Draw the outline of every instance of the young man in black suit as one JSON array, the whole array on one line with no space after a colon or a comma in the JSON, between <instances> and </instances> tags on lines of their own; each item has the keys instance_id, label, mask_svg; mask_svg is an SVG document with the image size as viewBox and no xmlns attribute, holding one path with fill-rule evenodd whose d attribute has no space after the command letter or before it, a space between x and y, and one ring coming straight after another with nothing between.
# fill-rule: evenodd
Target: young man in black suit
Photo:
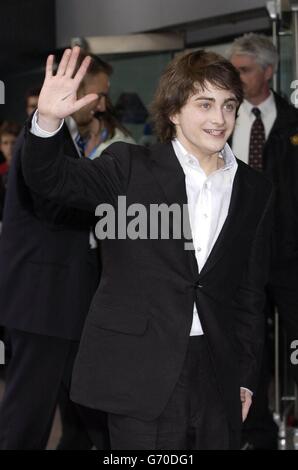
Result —
<instances>
[{"instance_id":1,"label":"young man in black suit","mask_svg":"<svg viewBox=\"0 0 298 470\"><path fill-rule=\"evenodd\" d=\"M78 72L74 75L79 48L65 51L55 76L52 71L53 57L49 57L35 121L44 132L44 136L37 137L34 123L27 129L23 153L23 169L27 183L36 192L67 205L100 213L116 211L118 235L105 238L99 225L97 232L102 240L102 281L94 297L85 326L72 380L72 398L79 403L107 411L112 449L226 449L239 447L241 423L246 418L255 388L262 345L264 286L266 281L271 223L272 186L265 178L235 158L226 142L233 130L237 108L242 100L242 88L239 74L230 63L217 54L199 51L174 59L163 74L153 103L153 116L161 143L146 149L138 146L120 143L112 145L98 160L74 162L65 156L63 149L63 118L96 98L92 93L77 101L76 91L88 67L89 59L84 61ZM157 207L173 211L156 226L151 213ZM128 212L123 214L123 200ZM141 214L137 221L130 217ZM113 219L105 221L113 227ZM139 235L133 228L139 226Z\"/></svg>"}]
</instances>

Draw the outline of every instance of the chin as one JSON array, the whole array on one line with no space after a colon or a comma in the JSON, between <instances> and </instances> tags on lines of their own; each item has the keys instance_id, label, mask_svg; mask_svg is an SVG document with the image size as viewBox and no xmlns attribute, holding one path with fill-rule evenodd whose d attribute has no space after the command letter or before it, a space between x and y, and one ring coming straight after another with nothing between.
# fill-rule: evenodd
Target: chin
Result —
<instances>
[{"instance_id":1,"label":"chin","mask_svg":"<svg viewBox=\"0 0 298 470\"><path fill-rule=\"evenodd\" d=\"M210 148L208 149L213 152L217 152L221 151L226 143L226 139L221 139L221 140L217 142L212 145L206 146Z\"/></svg>"}]
</instances>

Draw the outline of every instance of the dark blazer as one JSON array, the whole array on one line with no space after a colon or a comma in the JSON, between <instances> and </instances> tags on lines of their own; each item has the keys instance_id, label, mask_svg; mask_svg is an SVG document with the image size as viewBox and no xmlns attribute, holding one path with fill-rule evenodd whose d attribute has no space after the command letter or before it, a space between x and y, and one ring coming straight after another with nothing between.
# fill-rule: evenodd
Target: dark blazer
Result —
<instances>
[{"instance_id":1,"label":"dark blazer","mask_svg":"<svg viewBox=\"0 0 298 470\"><path fill-rule=\"evenodd\" d=\"M298 179L298 110L291 105L277 94L275 94L275 99L277 111L277 117L266 142L263 155L264 165L264 172L270 178L274 185L276 194L274 234L273 257L273 269L286 268L293 266L297 266L298 260L298 187L297 183Z\"/></svg>"},{"instance_id":2,"label":"dark blazer","mask_svg":"<svg viewBox=\"0 0 298 470\"><path fill-rule=\"evenodd\" d=\"M297 265L298 255L298 187L297 183L298 177L298 110L278 94L274 93L277 115L264 147L263 156L263 169L265 174L272 182L274 186L276 195L275 200L274 217L273 248L272 267L276 269L289 267L289 263L293 266Z\"/></svg>"},{"instance_id":3,"label":"dark blazer","mask_svg":"<svg viewBox=\"0 0 298 470\"><path fill-rule=\"evenodd\" d=\"M91 224L95 220L92 214L64 207L35 194L25 183L21 166L21 152L24 136L20 135L10 171L4 213L3 228L0 240L0 324L10 328L14 328L29 332L74 340L79 340L92 297L98 284L98 275L97 254L89 249L89 235ZM64 130L64 150L74 162L79 158L65 125Z\"/></svg>"},{"instance_id":4,"label":"dark blazer","mask_svg":"<svg viewBox=\"0 0 298 470\"><path fill-rule=\"evenodd\" d=\"M268 238L271 227L271 184L262 176L239 161L235 179L229 214L219 237L205 265L199 275L193 252L184 249L184 239L154 240L147 239L104 240L101 245L103 269L100 285L93 299L85 327L73 377L72 400L96 408L149 420L157 418L165 407L181 372L191 329L194 301L197 306L210 351L219 388L231 425L238 429L241 422L240 385L255 390L258 365L262 344L264 285L267 276ZM113 144L100 158L93 161L76 161L63 157L63 137L62 132L47 140L36 137L27 132L23 155L23 167L26 181L34 190L54 200L67 202L70 206L93 210L101 201L116 206L118 195L127 195L127 206L133 203L152 204L187 204L184 173L175 155L171 144L158 144L149 149L122 143Z\"/></svg>"}]
</instances>

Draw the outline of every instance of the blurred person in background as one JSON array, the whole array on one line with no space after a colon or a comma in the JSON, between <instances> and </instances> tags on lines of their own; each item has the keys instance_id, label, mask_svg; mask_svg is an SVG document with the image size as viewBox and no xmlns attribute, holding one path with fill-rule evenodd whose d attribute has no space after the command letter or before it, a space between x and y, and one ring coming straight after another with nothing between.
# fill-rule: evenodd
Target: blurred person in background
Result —
<instances>
[{"instance_id":1,"label":"blurred person in background","mask_svg":"<svg viewBox=\"0 0 298 470\"><path fill-rule=\"evenodd\" d=\"M109 96L106 97L106 109L102 112L97 112L94 116L94 118L90 124L88 142L85 151L85 156L91 159L98 158L106 148L113 143L117 142L136 143L128 130L121 123L117 117L113 106Z\"/></svg>"},{"instance_id":2,"label":"blurred person in background","mask_svg":"<svg viewBox=\"0 0 298 470\"><path fill-rule=\"evenodd\" d=\"M72 369L86 315L93 295L98 285L100 274L100 261L92 232L95 219L92 213L68 208L40 196L30 189L25 182L21 162L21 149L24 139L23 131L18 140L11 166L3 219L3 228L0 246L0 324L7 328L13 353L7 367L5 392L0 405L0 449L5 450L45 449L47 443L56 407L59 401L62 417L62 438L58 446L60 450L90 449L94 445L99 449L108 448L108 438L104 414L70 403L69 392ZM96 93L97 99L82 110L77 110L69 119L69 126L64 126L64 149L71 160L79 160L82 155L77 143L80 139L79 128L84 134L96 112L105 110L105 97L108 92L111 67L94 55L89 69L77 93L83 100L86 93ZM86 56L82 53L80 57L81 62Z\"/></svg>"},{"instance_id":3,"label":"blurred person in background","mask_svg":"<svg viewBox=\"0 0 298 470\"><path fill-rule=\"evenodd\" d=\"M244 100L239 109L232 141L232 148L236 156L255 169L264 173L274 183L276 194L274 230L272 240L272 259L269 283L267 287L267 297L266 314L268 318L266 340L268 344L264 351L262 370L259 385L251 411L243 429L243 447L250 449L259 448L268 449L277 447L277 427L269 410L268 391L274 359L274 345L269 343L269 334L268 326L272 321L274 308L276 305L287 335L287 349L286 362L289 366L296 384L298 385L298 366L293 365L290 360L292 341L298 339L298 296L297 292L298 276L298 196L297 192L298 172L298 110L270 88L272 78L278 67L278 53L270 38L261 34L249 33L234 40L229 53L230 60L239 72L244 91Z\"/></svg>"},{"instance_id":4,"label":"blurred person in background","mask_svg":"<svg viewBox=\"0 0 298 470\"><path fill-rule=\"evenodd\" d=\"M37 109L39 95L41 90L41 87L35 87L28 90L27 91L25 97L25 101L26 113L29 118L33 112Z\"/></svg>"},{"instance_id":5,"label":"blurred person in background","mask_svg":"<svg viewBox=\"0 0 298 470\"><path fill-rule=\"evenodd\" d=\"M0 150L2 153L8 166L10 165L12 158L14 147L18 136L20 132L21 127L18 123L10 121L5 121L0 128Z\"/></svg>"},{"instance_id":6,"label":"blurred person in background","mask_svg":"<svg viewBox=\"0 0 298 470\"><path fill-rule=\"evenodd\" d=\"M16 141L21 128L18 123L9 121L5 121L0 128L0 222L2 221L6 190L9 170ZM1 233L1 226L0 231Z\"/></svg>"}]
</instances>

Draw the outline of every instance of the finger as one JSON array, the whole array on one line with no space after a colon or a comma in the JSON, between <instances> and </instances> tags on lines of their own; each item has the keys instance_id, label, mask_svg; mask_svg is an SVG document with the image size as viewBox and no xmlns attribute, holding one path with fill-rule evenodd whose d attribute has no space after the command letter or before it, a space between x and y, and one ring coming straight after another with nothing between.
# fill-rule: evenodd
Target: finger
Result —
<instances>
[{"instance_id":1,"label":"finger","mask_svg":"<svg viewBox=\"0 0 298 470\"><path fill-rule=\"evenodd\" d=\"M244 422L247 416L247 409L245 401L243 404L242 402L242 421Z\"/></svg>"},{"instance_id":2,"label":"finger","mask_svg":"<svg viewBox=\"0 0 298 470\"><path fill-rule=\"evenodd\" d=\"M251 400L247 400L243 403L242 404L242 416L243 422L247 417L252 401L251 403Z\"/></svg>"},{"instance_id":3,"label":"finger","mask_svg":"<svg viewBox=\"0 0 298 470\"><path fill-rule=\"evenodd\" d=\"M80 53L80 47L76 46L72 49L72 50L67 67L65 73L65 75L68 77L72 77L73 74L76 67L78 58Z\"/></svg>"},{"instance_id":4,"label":"finger","mask_svg":"<svg viewBox=\"0 0 298 470\"><path fill-rule=\"evenodd\" d=\"M94 100L98 99L98 95L93 93L94 94L89 94L83 97L77 101L76 102L74 105L74 112L78 111L78 110L94 101Z\"/></svg>"},{"instance_id":5,"label":"finger","mask_svg":"<svg viewBox=\"0 0 298 470\"><path fill-rule=\"evenodd\" d=\"M66 49L63 54L62 58L59 64L56 75L63 76L65 73L66 68L68 64L71 53L72 52L71 49Z\"/></svg>"},{"instance_id":6,"label":"finger","mask_svg":"<svg viewBox=\"0 0 298 470\"><path fill-rule=\"evenodd\" d=\"M91 61L91 57L87 56L83 61L75 76L74 77L74 81L76 82L77 88L86 74L88 68Z\"/></svg>"},{"instance_id":7,"label":"finger","mask_svg":"<svg viewBox=\"0 0 298 470\"><path fill-rule=\"evenodd\" d=\"M53 69L54 55L49 55L47 59L46 65L45 76L47 78L48 78L52 77L53 73Z\"/></svg>"}]
</instances>

